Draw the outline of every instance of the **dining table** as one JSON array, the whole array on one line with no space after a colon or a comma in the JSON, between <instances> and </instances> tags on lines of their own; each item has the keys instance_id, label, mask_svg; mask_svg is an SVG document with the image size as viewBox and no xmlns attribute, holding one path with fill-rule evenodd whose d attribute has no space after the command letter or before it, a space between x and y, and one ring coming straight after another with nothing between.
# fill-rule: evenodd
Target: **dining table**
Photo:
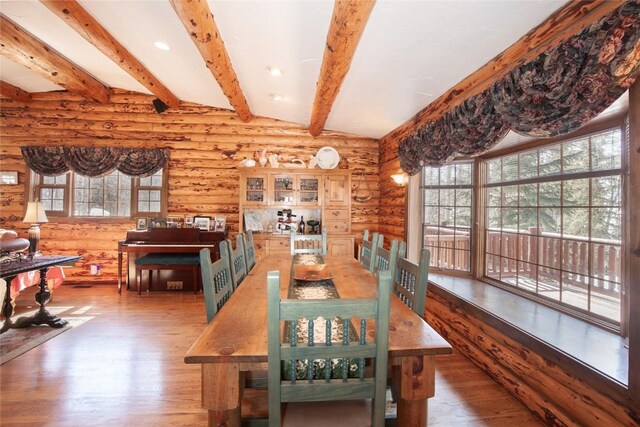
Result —
<instances>
[{"instance_id":1,"label":"dining table","mask_svg":"<svg viewBox=\"0 0 640 427\"><path fill-rule=\"evenodd\" d=\"M280 298L289 298L291 286L295 285L296 280L291 280L294 273L291 256L274 255L262 258L253 268L189 349L184 359L187 364L201 364L202 407L208 410L208 426L240 426L245 376L250 372L265 369L268 358L267 321L267 272L280 271ZM391 297L389 332L389 369L396 392L397 408L397 423L401 426L427 426L428 399L435 395L435 373L434 356L452 354L452 346L396 296ZM321 258L339 298L375 298L377 293L377 277L352 257L326 255Z\"/></svg>"}]
</instances>

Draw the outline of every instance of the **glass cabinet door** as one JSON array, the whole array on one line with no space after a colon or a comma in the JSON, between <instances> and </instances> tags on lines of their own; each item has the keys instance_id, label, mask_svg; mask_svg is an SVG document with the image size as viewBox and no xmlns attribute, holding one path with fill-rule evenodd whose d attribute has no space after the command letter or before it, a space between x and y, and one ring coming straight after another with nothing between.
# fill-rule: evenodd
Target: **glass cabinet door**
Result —
<instances>
[{"instance_id":1,"label":"glass cabinet door","mask_svg":"<svg viewBox=\"0 0 640 427\"><path fill-rule=\"evenodd\" d=\"M320 202L319 198L321 194L320 186L321 181L318 176L307 175L309 176L298 176L298 184L299 196L298 201L299 205L319 205Z\"/></svg>"},{"instance_id":2,"label":"glass cabinet door","mask_svg":"<svg viewBox=\"0 0 640 427\"><path fill-rule=\"evenodd\" d=\"M273 205L295 205L296 203L294 180L293 176L289 175L272 175L273 185L272 200L269 202Z\"/></svg>"},{"instance_id":3,"label":"glass cabinet door","mask_svg":"<svg viewBox=\"0 0 640 427\"><path fill-rule=\"evenodd\" d=\"M267 184L266 175L257 175L255 176L247 176L245 184L245 195L244 199L245 204L250 205L266 205L267 201Z\"/></svg>"}]
</instances>

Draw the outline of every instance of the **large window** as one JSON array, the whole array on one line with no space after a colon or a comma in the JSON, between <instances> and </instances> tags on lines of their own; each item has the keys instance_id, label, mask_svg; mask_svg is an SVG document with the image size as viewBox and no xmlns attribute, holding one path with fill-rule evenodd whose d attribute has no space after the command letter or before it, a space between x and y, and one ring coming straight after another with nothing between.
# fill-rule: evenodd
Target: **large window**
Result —
<instances>
[{"instance_id":1,"label":"large window","mask_svg":"<svg viewBox=\"0 0 640 427\"><path fill-rule=\"evenodd\" d=\"M488 160L486 164L486 224L485 231L486 249L485 258L486 276L506 285L587 314L591 317L619 324L621 311L621 131L616 129L560 143Z\"/></svg>"},{"instance_id":2,"label":"large window","mask_svg":"<svg viewBox=\"0 0 640 427\"><path fill-rule=\"evenodd\" d=\"M61 216L84 217L128 217L160 214L162 207L163 187L163 169L151 176L143 178L134 178L115 171L106 176L98 178L91 178L70 172L58 176L50 177L35 175L36 194L43 203L48 214Z\"/></svg>"},{"instance_id":3,"label":"large window","mask_svg":"<svg viewBox=\"0 0 640 427\"><path fill-rule=\"evenodd\" d=\"M424 205L423 232L423 246L429 249L431 253L431 266L436 268L445 270L470 271L471 259L471 229L473 162L459 162L438 168L428 167L423 168L423 179L422 184Z\"/></svg>"}]
</instances>

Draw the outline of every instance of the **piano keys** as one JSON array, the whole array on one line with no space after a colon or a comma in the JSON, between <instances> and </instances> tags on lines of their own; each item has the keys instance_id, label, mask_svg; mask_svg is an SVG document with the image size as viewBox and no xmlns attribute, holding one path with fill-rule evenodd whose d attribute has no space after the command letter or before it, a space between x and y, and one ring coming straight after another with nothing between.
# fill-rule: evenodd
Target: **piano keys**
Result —
<instances>
[{"instance_id":1,"label":"piano keys","mask_svg":"<svg viewBox=\"0 0 640 427\"><path fill-rule=\"evenodd\" d=\"M118 293L121 294L122 284L122 275L123 253L127 253L127 264L126 287L130 288L131 278L135 278L135 260L139 257L152 253L198 253L203 248L210 248L212 255L212 262L220 258L219 243L228 237L227 230L220 232L204 231L194 228L153 228L148 230L131 230L127 232L126 239L118 242Z\"/></svg>"}]
</instances>

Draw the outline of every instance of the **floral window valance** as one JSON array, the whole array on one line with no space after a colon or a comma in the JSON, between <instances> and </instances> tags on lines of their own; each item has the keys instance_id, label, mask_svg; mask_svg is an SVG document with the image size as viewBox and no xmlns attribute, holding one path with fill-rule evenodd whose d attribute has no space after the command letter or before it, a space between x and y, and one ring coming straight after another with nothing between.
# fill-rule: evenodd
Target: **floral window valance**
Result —
<instances>
[{"instance_id":1,"label":"floral window valance","mask_svg":"<svg viewBox=\"0 0 640 427\"><path fill-rule=\"evenodd\" d=\"M46 176L55 176L65 173L70 170L84 176L93 177L100 177L110 174L116 169L129 176L144 177L152 175L165 166L169 157L168 150L162 149L121 148L99 147L62 147L26 146L21 148L22 154L27 166L37 173Z\"/></svg>"},{"instance_id":2,"label":"floral window valance","mask_svg":"<svg viewBox=\"0 0 640 427\"><path fill-rule=\"evenodd\" d=\"M435 121L427 124L410 137L400 142L398 149L400 163L403 170L412 175L418 173L423 166L441 166L457 155L477 155L489 149L511 130L523 135L539 137L552 137L566 134L577 129L602 112L630 87L640 73L640 0L633 0L627 2L611 14L556 47L515 69L488 89L468 99Z\"/></svg>"}]
</instances>

